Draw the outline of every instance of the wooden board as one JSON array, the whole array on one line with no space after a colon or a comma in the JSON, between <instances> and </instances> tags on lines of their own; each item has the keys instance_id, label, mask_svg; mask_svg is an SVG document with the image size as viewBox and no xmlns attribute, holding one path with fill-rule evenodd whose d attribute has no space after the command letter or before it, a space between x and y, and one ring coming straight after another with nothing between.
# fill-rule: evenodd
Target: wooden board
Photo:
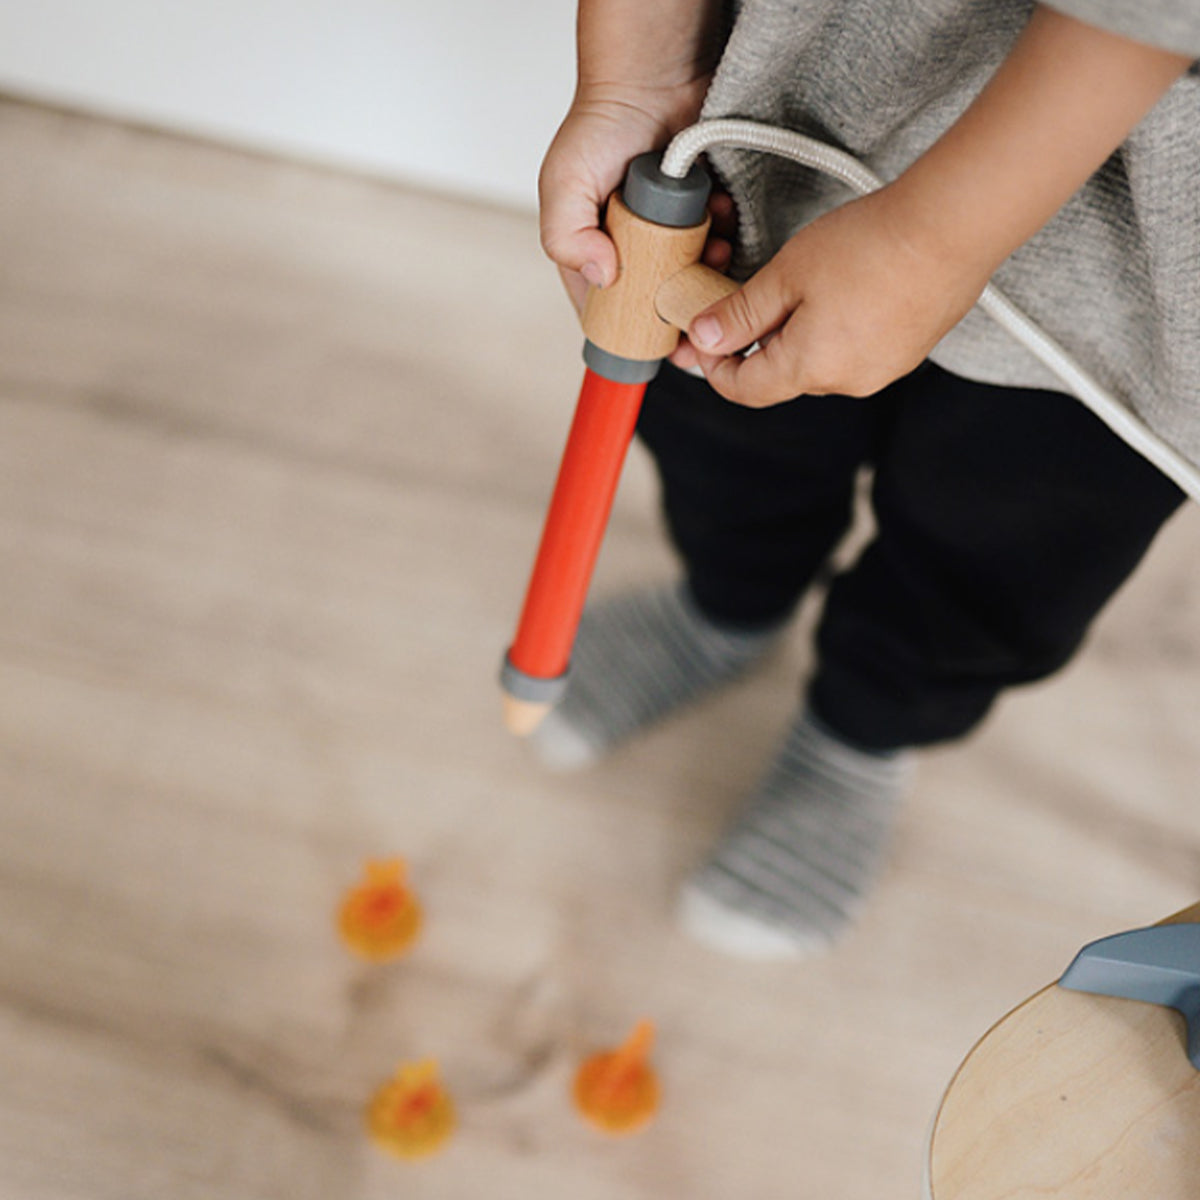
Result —
<instances>
[{"instance_id":1,"label":"wooden board","mask_svg":"<svg viewBox=\"0 0 1200 1200\"><path fill-rule=\"evenodd\" d=\"M931 1142L927 1196L934 1200L1193 1200L1200 1189L1200 1075L1186 1055L1186 1024L1179 1013L1157 1005L1066 990L1055 984L1041 991L1007 1016L980 1041L955 1075L935 1121ZM1200 904L1170 919L1200 921Z\"/></svg>"},{"instance_id":2,"label":"wooden board","mask_svg":"<svg viewBox=\"0 0 1200 1200\"><path fill-rule=\"evenodd\" d=\"M0 102L0 640L0 1196L7 1200L722 1200L876 1200L914 1196L928 1121L951 1073L988 1022L1053 976L1094 932L1150 921L1192 899L1200 856L1195 810L1200 508L1174 521L1067 673L1008 699L975 739L924 758L882 881L854 933L832 956L787 968L738 965L687 942L673 921L674 893L763 767L807 669L815 604L808 604L783 652L755 675L580 776L551 776L501 727L497 666L512 631L581 374L579 326L539 245L534 218L45 109ZM662 1114L639 1138L612 1144L582 1125L569 1106L569 1079L582 1054L622 1038L641 1015L656 1019ZM409 960L378 970L350 958L333 932L335 906L367 856L405 855L428 922ZM365 1139L363 1106L400 1060L439 1057L461 1119L446 1153L416 1167L386 1160ZM632 453L596 580L603 592L672 573L645 457Z\"/></svg>"}]
</instances>

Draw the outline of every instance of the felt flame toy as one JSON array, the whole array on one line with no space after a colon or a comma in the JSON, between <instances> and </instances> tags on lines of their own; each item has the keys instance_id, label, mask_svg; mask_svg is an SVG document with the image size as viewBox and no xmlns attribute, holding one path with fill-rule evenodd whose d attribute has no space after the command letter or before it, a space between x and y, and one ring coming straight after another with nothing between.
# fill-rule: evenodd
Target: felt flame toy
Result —
<instances>
[{"instance_id":1,"label":"felt flame toy","mask_svg":"<svg viewBox=\"0 0 1200 1200\"><path fill-rule=\"evenodd\" d=\"M732 281L699 263L709 226L706 204L711 181L698 165L680 180L662 174L657 155L648 154L632 162L621 195L609 199L605 226L618 251L618 278L610 287L588 293L583 313L585 375L514 638L501 667L505 724L517 736L529 735L565 690L574 638L645 389L694 317L737 287Z\"/></svg>"},{"instance_id":2,"label":"felt flame toy","mask_svg":"<svg viewBox=\"0 0 1200 1200\"><path fill-rule=\"evenodd\" d=\"M405 868L402 859L367 861L364 881L348 891L339 910L338 927L344 941L352 950L369 960L379 962L398 957L408 949L417 937L422 923L422 911L413 893L405 884Z\"/></svg>"},{"instance_id":3,"label":"felt flame toy","mask_svg":"<svg viewBox=\"0 0 1200 1200\"><path fill-rule=\"evenodd\" d=\"M618 1049L597 1054L585 1061L575 1078L573 1096L577 1109L594 1126L609 1134L627 1134L644 1127L658 1111L660 1093L658 1079L648 1060L655 1029L650 1021L644 1020L638 1023L629 1039Z\"/></svg>"},{"instance_id":4,"label":"felt flame toy","mask_svg":"<svg viewBox=\"0 0 1200 1200\"><path fill-rule=\"evenodd\" d=\"M373 1141L381 1148L398 1157L409 1160L424 1158L438 1152L453 1133L456 1123L456 1114L451 1098L439 1081L436 1061L426 1061L401 1065L395 1077L382 1087L371 1100L366 1114L368 1131Z\"/></svg>"}]
</instances>

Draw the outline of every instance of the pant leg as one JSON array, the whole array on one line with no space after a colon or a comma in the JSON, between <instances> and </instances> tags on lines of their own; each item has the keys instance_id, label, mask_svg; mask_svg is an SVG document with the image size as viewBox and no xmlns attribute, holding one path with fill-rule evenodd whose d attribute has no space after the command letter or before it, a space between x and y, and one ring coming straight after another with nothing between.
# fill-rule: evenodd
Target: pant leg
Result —
<instances>
[{"instance_id":1,"label":"pant leg","mask_svg":"<svg viewBox=\"0 0 1200 1200\"><path fill-rule=\"evenodd\" d=\"M752 410L723 401L704 381L666 365L648 390L637 432L656 462L669 534L684 563L691 589L702 610L716 621L750 627L773 623L787 617L845 532L850 521L858 467L871 456L889 400L869 401L808 396L765 410Z\"/></svg>"},{"instance_id":2,"label":"pant leg","mask_svg":"<svg viewBox=\"0 0 1200 1200\"><path fill-rule=\"evenodd\" d=\"M872 496L879 530L856 564L832 585L818 633L819 666L810 686L810 700L817 714L846 738L872 748L925 744L959 737L978 724L1002 689L1044 677L1064 665L1080 644L1091 622L1136 566L1160 527L1182 502L1182 492L1072 397L1044 391L1001 388L964 381L926 363L895 399L895 419L879 455Z\"/></svg>"}]
</instances>

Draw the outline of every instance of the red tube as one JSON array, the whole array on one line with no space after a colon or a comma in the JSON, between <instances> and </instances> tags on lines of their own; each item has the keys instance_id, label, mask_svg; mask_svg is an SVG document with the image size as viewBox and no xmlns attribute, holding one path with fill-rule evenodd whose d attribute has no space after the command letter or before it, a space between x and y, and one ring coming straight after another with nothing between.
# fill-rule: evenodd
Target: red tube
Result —
<instances>
[{"instance_id":1,"label":"red tube","mask_svg":"<svg viewBox=\"0 0 1200 1200\"><path fill-rule=\"evenodd\" d=\"M620 384L586 370L513 644L507 654L510 665L533 679L550 680L563 676L568 667L577 628L627 452L647 384Z\"/></svg>"}]
</instances>

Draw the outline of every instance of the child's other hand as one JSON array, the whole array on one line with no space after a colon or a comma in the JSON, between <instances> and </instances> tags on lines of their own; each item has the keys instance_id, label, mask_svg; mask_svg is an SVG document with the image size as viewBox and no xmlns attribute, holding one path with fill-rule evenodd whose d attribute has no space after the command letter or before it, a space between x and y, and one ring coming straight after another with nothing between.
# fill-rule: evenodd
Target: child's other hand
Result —
<instances>
[{"instance_id":1,"label":"child's other hand","mask_svg":"<svg viewBox=\"0 0 1200 1200\"><path fill-rule=\"evenodd\" d=\"M947 331L970 309L985 286L994 264L989 261L962 261L940 251L936 236L937 223L924 216L917 220L884 188L823 216L796 234L741 290L698 316L688 332L689 342L673 357L678 366L698 360L712 387L729 400L751 407L765 407L802 394L870 395L916 367ZM757 341L763 348L746 357L739 353Z\"/></svg>"}]
</instances>

